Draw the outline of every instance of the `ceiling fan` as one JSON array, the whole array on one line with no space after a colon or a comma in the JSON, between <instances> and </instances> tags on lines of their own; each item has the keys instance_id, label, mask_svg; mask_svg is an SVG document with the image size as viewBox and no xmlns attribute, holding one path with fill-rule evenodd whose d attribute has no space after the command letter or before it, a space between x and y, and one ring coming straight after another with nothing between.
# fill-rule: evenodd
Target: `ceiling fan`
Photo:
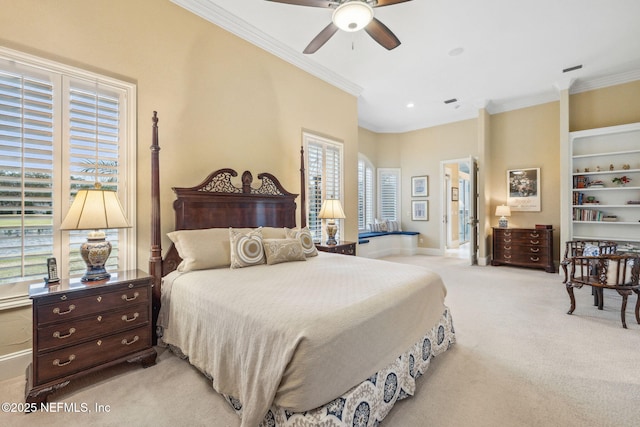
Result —
<instances>
[{"instance_id":1,"label":"ceiling fan","mask_svg":"<svg viewBox=\"0 0 640 427\"><path fill-rule=\"evenodd\" d=\"M270 1L295 5L326 8L334 9L332 17L332 22L323 29L309 44L302 53L309 54L314 53L328 41L339 29L349 32L353 32L363 29L377 42L386 49L391 50L402 44L399 40L387 26L374 17L373 8L387 6L405 2L412 0L266 0Z\"/></svg>"}]
</instances>

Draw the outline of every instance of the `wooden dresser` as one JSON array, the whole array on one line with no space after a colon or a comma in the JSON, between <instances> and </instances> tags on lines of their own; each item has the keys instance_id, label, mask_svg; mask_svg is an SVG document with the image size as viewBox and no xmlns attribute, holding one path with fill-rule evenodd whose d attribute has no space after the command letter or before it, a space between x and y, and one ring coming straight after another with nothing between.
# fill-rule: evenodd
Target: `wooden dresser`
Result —
<instances>
[{"instance_id":1,"label":"wooden dresser","mask_svg":"<svg viewBox=\"0 0 640 427\"><path fill-rule=\"evenodd\" d=\"M81 282L79 278L70 280L62 280L56 285L35 284L30 287L30 297L33 301L33 361L27 369L26 402L39 404L46 401L48 395L80 376L123 362L142 362L144 368L155 364L156 352L152 346L151 297L152 278L139 270L111 273L111 279L97 282Z\"/></svg>"},{"instance_id":2,"label":"wooden dresser","mask_svg":"<svg viewBox=\"0 0 640 427\"><path fill-rule=\"evenodd\" d=\"M531 228L503 228L493 227L493 254L492 265L511 265L525 267L541 268L550 273L554 273L555 269L553 257L553 229Z\"/></svg>"},{"instance_id":3,"label":"wooden dresser","mask_svg":"<svg viewBox=\"0 0 640 427\"><path fill-rule=\"evenodd\" d=\"M347 255L356 255L356 243L347 241L340 241L335 245L328 245L324 244L316 243L317 250L325 252L335 253Z\"/></svg>"}]
</instances>

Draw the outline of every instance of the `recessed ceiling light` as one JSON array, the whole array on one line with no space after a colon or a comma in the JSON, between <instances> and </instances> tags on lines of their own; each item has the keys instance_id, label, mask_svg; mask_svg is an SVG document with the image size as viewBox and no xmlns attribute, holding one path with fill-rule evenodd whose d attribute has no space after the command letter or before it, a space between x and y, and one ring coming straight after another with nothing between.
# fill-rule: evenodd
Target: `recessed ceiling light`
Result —
<instances>
[{"instance_id":1,"label":"recessed ceiling light","mask_svg":"<svg viewBox=\"0 0 640 427\"><path fill-rule=\"evenodd\" d=\"M405 106L408 108L414 108L415 106L416 105L412 102L409 103Z\"/></svg>"},{"instance_id":2,"label":"recessed ceiling light","mask_svg":"<svg viewBox=\"0 0 640 427\"><path fill-rule=\"evenodd\" d=\"M449 51L448 54L450 56L458 56L462 54L464 52L464 48L460 47L458 47Z\"/></svg>"}]
</instances>

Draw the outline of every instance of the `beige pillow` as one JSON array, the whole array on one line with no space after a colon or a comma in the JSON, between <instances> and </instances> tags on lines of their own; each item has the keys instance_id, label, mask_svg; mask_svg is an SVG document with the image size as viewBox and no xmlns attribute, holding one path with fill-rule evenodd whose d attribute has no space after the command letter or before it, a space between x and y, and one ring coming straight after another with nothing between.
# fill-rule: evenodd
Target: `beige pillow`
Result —
<instances>
[{"instance_id":1,"label":"beige pillow","mask_svg":"<svg viewBox=\"0 0 640 427\"><path fill-rule=\"evenodd\" d=\"M635 259L628 259L625 267L624 261L610 260L608 264L606 282L606 284L611 286L627 284L627 285L632 283L632 276ZM620 269L619 276L619 280L618 277L618 269ZM624 276L624 283L621 282Z\"/></svg>"},{"instance_id":2,"label":"beige pillow","mask_svg":"<svg viewBox=\"0 0 640 427\"><path fill-rule=\"evenodd\" d=\"M296 261L306 261L306 258L303 247L299 239L264 239L263 242L264 250L267 264L271 265L285 262Z\"/></svg>"},{"instance_id":3,"label":"beige pillow","mask_svg":"<svg viewBox=\"0 0 640 427\"><path fill-rule=\"evenodd\" d=\"M232 269L246 267L265 263L262 239L262 229L260 228L247 232L243 232L229 227L230 251L230 266Z\"/></svg>"},{"instance_id":4,"label":"beige pillow","mask_svg":"<svg viewBox=\"0 0 640 427\"><path fill-rule=\"evenodd\" d=\"M170 232L167 235L174 244L182 260L178 267L178 271L185 272L195 270L228 267L230 263L229 232L226 228L211 228L209 229L187 230L181 230Z\"/></svg>"},{"instance_id":5,"label":"beige pillow","mask_svg":"<svg viewBox=\"0 0 640 427\"><path fill-rule=\"evenodd\" d=\"M274 227L261 227L262 231L262 235L263 239L283 239L287 238L285 231L285 228L281 227L278 228Z\"/></svg>"},{"instance_id":6,"label":"beige pillow","mask_svg":"<svg viewBox=\"0 0 640 427\"><path fill-rule=\"evenodd\" d=\"M301 243L306 257L312 257L318 255L312 236L308 227L305 227L301 229L293 229L285 228L286 234L287 239L298 239Z\"/></svg>"}]
</instances>

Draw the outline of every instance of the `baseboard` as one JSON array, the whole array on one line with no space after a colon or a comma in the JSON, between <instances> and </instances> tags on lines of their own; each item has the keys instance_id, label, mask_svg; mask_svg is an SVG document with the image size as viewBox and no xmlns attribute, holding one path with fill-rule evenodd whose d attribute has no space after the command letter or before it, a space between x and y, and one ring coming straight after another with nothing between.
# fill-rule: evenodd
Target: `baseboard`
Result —
<instances>
[{"instance_id":1,"label":"baseboard","mask_svg":"<svg viewBox=\"0 0 640 427\"><path fill-rule=\"evenodd\" d=\"M32 350L30 349L20 351L0 356L0 381L25 375L25 371L27 367L32 360Z\"/></svg>"}]
</instances>

